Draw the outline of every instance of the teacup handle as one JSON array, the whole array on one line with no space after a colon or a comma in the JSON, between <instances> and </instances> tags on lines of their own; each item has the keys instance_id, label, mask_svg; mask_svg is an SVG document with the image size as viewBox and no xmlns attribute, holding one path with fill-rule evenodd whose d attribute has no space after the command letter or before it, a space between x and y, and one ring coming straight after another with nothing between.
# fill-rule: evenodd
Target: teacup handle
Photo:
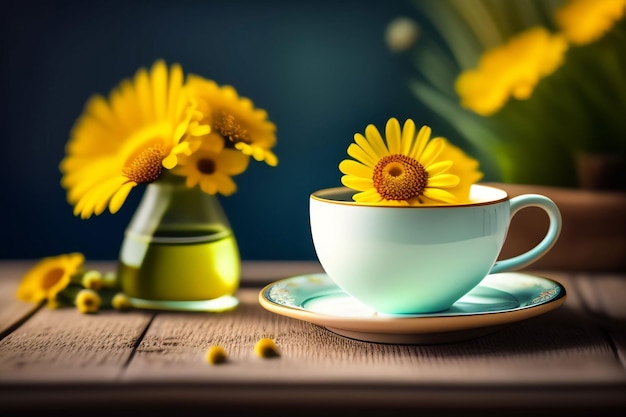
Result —
<instances>
[{"instance_id":1,"label":"teacup handle","mask_svg":"<svg viewBox=\"0 0 626 417\"><path fill-rule=\"evenodd\" d=\"M545 211L549 217L549 228L544 238L533 248L522 254L508 259L497 261L491 269L490 274L522 269L536 261L548 252L554 246L561 231L562 221L560 211L554 202L546 196L535 194L526 194L513 197L510 201L510 214L511 218L519 211L524 208L531 207L538 207Z\"/></svg>"}]
</instances>

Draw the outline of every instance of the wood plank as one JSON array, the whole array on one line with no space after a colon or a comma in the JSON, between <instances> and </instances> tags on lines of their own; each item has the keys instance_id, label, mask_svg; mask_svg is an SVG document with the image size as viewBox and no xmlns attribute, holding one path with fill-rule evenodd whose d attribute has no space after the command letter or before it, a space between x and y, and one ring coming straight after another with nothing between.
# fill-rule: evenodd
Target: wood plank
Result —
<instances>
[{"instance_id":1,"label":"wood plank","mask_svg":"<svg viewBox=\"0 0 626 417\"><path fill-rule=\"evenodd\" d=\"M576 283L579 288L588 309L598 321L598 326L604 329L611 338L615 346L616 353L624 369L626 369L626 279L623 275L609 274L579 274L576 278Z\"/></svg>"},{"instance_id":2,"label":"wood plank","mask_svg":"<svg viewBox=\"0 0 626 417\"><path fill-rule=\"evenodd\" d=\"M132 362L124 374L124 381L145 382L161 377L171 381L221 381L225 383L259 383L263 382L352 384L378 383L415 384L425 386L432 384L506 384L510 385L541 384L587 385L626 382L626 375L618 364L606 336L592 321L585 319L581 303L570 285L569 278L564 275L560 281L571 291L570 297L562 307L545 315L514 324L496 333L460 343L421 346L376 344L344 338L312 324L270 313L261 308L257 301L258 291L244 288L239 294L241 304L236 311L214 315L164 313L157 316L140 345ZM279 345L283 356L270 360L257 358L253 351L254 343L262 337L272 337ZM229 352L230 362L221 366L211 366L205 362L205 352L212 344L218 344Z\"/></svg>"},{"instance_id":3,"label":"wood plank","mask_svg":"<svg viewBox=\"0 0 626 417\"><path fill-rule=\"evenodd\" d=\"M22 321L26 319L37 310L37 306L30 303L25 303L17 300L16 294L21 278L35 263L30 261L2 261L0 264L0 339Z\"/></svg>"},{"instance_id":4,"label":"wood plank","mask_svg":"<svg viewBox=\"0 0 626 417\"><path fill-rule=\"evenodd\" d=\"M19 283L26 272L36 264L39 260L0 260L0 338L14 327L27 318L37 310L37 306L30 303L25 303L17 300L15 296ZM323 271L319 263L315 261L292 261L286 262L264 261L242 261L242 286L263 286L279 279L300 274L321 272ZM117 261L86 261L85 268L98 270L104 273L115 271Z\"/></svg>"},{"instance_id":5,"label":"wood plank","mask_svg":"<svg viewBox=\"0 0 626 417\"><path fill-rule=\"evenodd\" d=\"M102 311L94 315L83 315L73 308L51 310L44 306L38 311L35 305L18 301L14 296L23 274L37 263L36 259L16 261L1 261L0 266L0 326L4 333L0 345L0 381L55 382L84 380L98 382L116 379L130 357L136 344L155 314L139 310L130 312ZM291 262L281 263L258 261L243 264L242 271L246 284L264 283L299 273L320 271L319 264L312 262ZM103 272L114 271L115 261L86 262L86 269L96 269Z\"/></svg>"},{"instance_id":6,"label":"wood plank","mask_svg":"<svg viewBox=\"0 0 626 417\"><path fill-rule=\"evenodd\" d=\"M136 345L153 317L153 313L140 311L121 312L109 310L104 310L96 314L81 314L77 309L69 307L54 310L43 308L20 327L0 341L0 382L68 382L86 381L99 382L116 380L131 356Z\"/></svg>"},{"instance_id":7,"label":"wood plank","mask_svg":"<svg viewBox=\"0 0 626 417\"><path fill-rule=\"evenodd\" d=\"M0 409L33 410L66 409L69 403L82 411L97 408L153 405L152 411L169 406L172 411L183 402L201 407L218 406L227 411L231 405L255 410L260 406L274 407L284 405L291 413L303 406L323 405L389 407L396 405L436 408L454 402L458 407L499 406L520 406L526 409L557 410L565 403L590 408L624 406L623 391L626 387L626 376L609 338L596 317L591 316L576 277L549 272L542 275L562 282L568 294L567 302L555 311L511 325L496 333L465 342L437 345L384 345L347 339L312 324L270 313L257 304L259 288L242 288L238 293L241 303L236 310L220 314L135 311L125 312L105 311L92 315L82 315L72 308L57 310L42 309L0 342ZM276 339L281 352L279 358L261 359L253 353L254 344L261 336ZM206 350L214 343L223 346L229 352L229 362L212 367L205 360ZM263 282L297 274L300 270L278 272L268 263L252 269ZM35 405L28 400L36 393L39 402ZM615 288L606 290L614 297Z\"/></svg>"},{"instance_id":8,"label":"wood plank","mask_svg":"<svg viewBox=\"0 0 626 417\"><path fill-rule=\"evenodd\" d=\"M543 316L512 325L495 334L456 344L425 346L380 345L347 339L311 324L269 313L257 304L258 289L242 289L239 294L242 304L236 311L219 314L191 313L158 313L123 378L130 381L163 380L207 381L219 376L220 380L244 381L267 380L268 376L281 381L321 381L350 382L383 380L410 383L439 383L452 381L460 383L502 383L517 384L537 381L572 384L623 380L624 376L603 333L584 314L582 305L569 277L563 274L558 280L568 289L568 300L564 306ZM152 316L146 312L106 312L96 315L82 315L73 309L53 310L44 309L0 343L0 369L5 380L22 380L97 379L93 373L113 378L117 375ZM261 360L253 354L253 344L263 336L275 338L283 351L283 357L274 361ZM228 350L231 360L227 366L216 368L206 364L205 353L210 344L220 344Z\"/></svg>"}]
</instances>

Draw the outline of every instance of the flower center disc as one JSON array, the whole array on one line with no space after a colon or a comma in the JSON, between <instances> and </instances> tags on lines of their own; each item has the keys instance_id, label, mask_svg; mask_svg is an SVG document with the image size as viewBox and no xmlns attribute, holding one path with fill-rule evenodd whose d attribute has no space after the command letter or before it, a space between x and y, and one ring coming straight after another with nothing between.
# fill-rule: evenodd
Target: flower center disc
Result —
<instances>
[{"instance_id":1,"label":"flower center disc","mask_svg":"<svg viewBox=\"0 0 626 417\"><path fill-rule=\"evenodd\" d=\"M215 127L218 132L224 137L229 139L233 143L243 142L246 143L251 143L247 129L245 127L238 123L234 115L222 111L221 116L216 118Z\"/></svg>"},{"instance_id":2,"label":"flower center disc","mask_svg":"<svg viewBox=\"0 0 626 417\"><path fill-rule=\"evenodd\" d=\"M52 269L46 273L42 280L41 284L42 288L48 290L60 281L64 274L64 270L59 267Z\"/></svg>"},{"instance_id":3,"label":"flower center disc","mask_svg":"<svg viewBox=\"0 0 626 417\"><path fill-rule=\"evenodd\" d=\"M124 167L122 173L132 181L136 182L137 184L146 183L150 183L156 180L160 176L162 169L162 162L166 155L162 146L159 145L155 146L151 146L141 151L132 161L130 165Z\"/></svg>"},{"instance_id":4,"label":"flower center disc","mask_svg":"<svg viewBox=\"0 0 626 417\"><path fill-rule=\"evenodd\" d=\"M215 173L216 169L216 164L214 160L207 158L202 158L198 160L196 164L197 170L203 174L205 174L209 175Z\"/></svg>"},{"instance_id":5,"label":"flower center disc","mask_svg":"<svg viewBox=\"0 0 626 417\"><path fill-rule=\"evenodd\" d=\"M387 200L408 200L420 196L423 192L427 184L428 174L424 167L416 160L405 155L394 154L381 158L374 168L373 179L374 186L380 195Z\"/></svg>"}]
</instances>

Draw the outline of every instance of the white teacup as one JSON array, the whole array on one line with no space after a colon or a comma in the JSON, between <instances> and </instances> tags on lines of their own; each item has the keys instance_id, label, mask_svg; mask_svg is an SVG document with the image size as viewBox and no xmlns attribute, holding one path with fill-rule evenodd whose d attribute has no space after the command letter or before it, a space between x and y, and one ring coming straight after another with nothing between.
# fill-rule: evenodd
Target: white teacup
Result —
<instances>
[{"instance_id":1,"label":"white teacup","mask_svg":"<svg viewBox=\"0 0 626 417\"><path fill-rule=\"evenodd\" d=\"M509 198L505 191L491 186L476 184L471 186L470 203L459 205L417 206L381 206L353 202L352 197L354 190L344 187L331 188L317 191L310 195L310 224L314 248L325 273L346 293L378 312L391 314L430 313L446 310L477 285L489 274L520 269L528 266L547 253L556 242L561 230L561 217L557 205L545 195L527 194ZM533 206L541 208L549 215L550 223L546 235L539 244L525 253L509 259L496 261L503 246L512 216L520 209Z\"/></svg>"}]
</instances>

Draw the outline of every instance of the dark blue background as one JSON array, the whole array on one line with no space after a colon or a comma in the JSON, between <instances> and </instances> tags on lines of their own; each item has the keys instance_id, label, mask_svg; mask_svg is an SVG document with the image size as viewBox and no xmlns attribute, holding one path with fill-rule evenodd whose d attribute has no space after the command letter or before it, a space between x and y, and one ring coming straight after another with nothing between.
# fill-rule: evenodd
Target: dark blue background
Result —
<instances>
[{"instance_id":1,"label":"dark blue background","mask_svg":"<svg viewBox=\"0 0 626 417\"><path fill-rule=\"evenodd\" d=\"M158 58L180 63L186 73L195 73L223 84L230 84L264 110L277 127L279 165L274 168L253 161L247 172L235 178L239 188L235 195L220 198L236 234L243 260L315 260L308 224L308 195L316 189L340 185L339 165L355 132L361 132L371 122L382 128L389 117L412 118L419 124L429 124L437 135L445 135L454 142L459 140L412 96L407 86L407 63L387 49L383 33L389 21L400 15L415 15L416 9L405 1L147 1L130 0L98 2L59 1L39 2L30 1L14 2L11 11L4 11L1 18L2 123L2 200L0 204L1 234L0 258L31 259L79 250L90 260L116 259L125 228L144 190L137 187L117 214L106 213L86 220L75 217L60 185L59 166L71 126L82 111L87 98L94 93L106 94L123 79L131 77L140 66L149 66Z\"/></svg>"}]
</instances>

